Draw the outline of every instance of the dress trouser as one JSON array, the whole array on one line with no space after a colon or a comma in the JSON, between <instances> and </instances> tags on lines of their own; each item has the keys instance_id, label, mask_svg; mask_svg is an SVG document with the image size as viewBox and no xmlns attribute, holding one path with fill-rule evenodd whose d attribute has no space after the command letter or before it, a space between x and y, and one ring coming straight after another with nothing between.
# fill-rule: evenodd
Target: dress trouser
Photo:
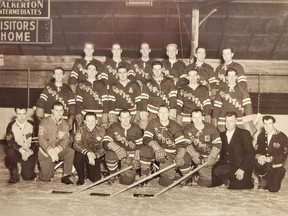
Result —
<instances>
[{"instance_id":1,"label":"dress trouser","mask_svg":"<svg viewBox=\"0 0 288 216\"><path fill-rule=\"evenodd\" d=\"M39 166L40 165L39 179L43 181L50 181L54 176L54 168L56 164L56 162L52 162L51 158L49 155L48 157L44 155L40 150L38 153ZM64 174L69 175L73 174L72 173L72 170L74 158L75 151L70 147L67 147L61 151L58 156L60 161L64 161Z\"/></svg>"}]
</instances>

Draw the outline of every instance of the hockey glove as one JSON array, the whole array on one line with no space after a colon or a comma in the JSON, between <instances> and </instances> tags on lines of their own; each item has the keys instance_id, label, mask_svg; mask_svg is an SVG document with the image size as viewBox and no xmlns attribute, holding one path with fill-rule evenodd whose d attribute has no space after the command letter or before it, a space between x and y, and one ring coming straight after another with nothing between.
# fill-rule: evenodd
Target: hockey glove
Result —
<instances>
[{"instance_id":1,"label":"hockey glove","mask_svg":"<svg viewBox=\"0 0 288 216\"><path fill-rule=\"evenodd\" d=\"M199 164L201 163L201 159L200 154L196 151L192 145L188 145L186 149L187 149L188 154L190 155L192 159L195 164Z\"/></svg>"},{"instance_id":2,"label":"hockey glove","mask_svg":"<svg viewBox=\"0 0 288 216\"><path fill-rule=\"evenodd\" d=\"M132 161L133 170L134 168L135 170L138 169L140 169L140 150L136 150L135 153L134 157Z\"/></svg>"},{"instance_id":3,"label":"hockey glove","mask_svg":"<svg viewBox=\"0 0 288 216\"><path fill-rule=\"evenodd\" d=\"M213 166L217 161L217 157L220 151L220 149L215 147L212 147L211 151L207 158L207 166Z\"/></svg>"},{"instance_id":4,"label":"hockey glove","mask_svg":"<svg viewBox=\"0 0 288 216\"><path fill-rule=\"evenodd\" d=\"M184 160L184 156L186 152L186 149L184 148L178 148L176 157L175 158L175 162L177 166L178 167L179 167L183 166L185 162Z\"/></svg>"},{"instance_id":5,"label":"hockey glove","mask_svg":"<svg viewBox=\"0 0 288 216\"><path fill-rule=\"evenodd\" d=\"M153 148L155 155L155 157L156 161L160 162L164 162L165 160L165 150L161 147L157 141L153 140L152 139L148 145Z\"/></svg>"},{"instance_id":6,"label":"hockey glove","mask_svg":"<svg viewBox=\"0 0 288 216\"><path fill-rule=\"evenodd\" d=\"M119 145L114 142L110 142L108 145L108 149L109 148L116 153L117 156L119 160L123 160L122 159L127 157L127 153L124 148L120 147Z\"/></svg>"}]
</instances>

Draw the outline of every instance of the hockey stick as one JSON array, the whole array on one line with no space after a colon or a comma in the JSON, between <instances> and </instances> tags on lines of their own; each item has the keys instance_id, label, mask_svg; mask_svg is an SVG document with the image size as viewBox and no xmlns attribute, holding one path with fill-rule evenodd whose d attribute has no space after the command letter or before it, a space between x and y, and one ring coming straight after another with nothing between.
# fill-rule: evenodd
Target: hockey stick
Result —
<instances>
[{"instance_id":1,"label":"hockey stick","mask_svg":"<svg viewBox=\"0 0 288 216\"><path fill-rule=\"evenodd\" d=\"M170 185L164 188L157 193L155 194L143 194L137 193L132 196L137 197L156 197L160 195L169 190L180 183L187 178L196 172L200 169L207 165L207 162L205 162L205 163L190 171L190 172L183 176L179 179L175 181Z\"/></svg>"},{"instance_id":2,"label":"hockey stick","mask_svg":"<svg viewBox=\"0 0 288 216\"><path fill-rule=\"evenodd\" d=\"M174 163L170 165L169 166L162 169L144 178L139 180L140 181L135 182L127 187L123 189L112 194L98 193L90 193L91 196L108 196L112 197L119 194L132 188L158 175L172 168L176 167L176 163Z\"/></svg>"},{"instance_id":3,"label":"hockey stick","mask_svg":"<svg viewBox=\"0 0 288 216\"><path fill-rule=\"evenodd\" d=\"M54 170L58 169L64 162L65 161L60 161L54 168Z\"/></svg>"},{"instance_id":4,"label":"hockey stick","mask_svg":"<svg viewBox=\"0 0 288 216\"><path fill-rule=\"evenodd\" d=\"M108 176L93 183L77 191L76 191L73 193L79 193L91 188L104 182L110 179L111 178L116 176L132 168L134 166L129 166L125 168ZM52 191L52 193L61 194L72 194L73 192L66 191Z\"/></svg>"}]
</instances>

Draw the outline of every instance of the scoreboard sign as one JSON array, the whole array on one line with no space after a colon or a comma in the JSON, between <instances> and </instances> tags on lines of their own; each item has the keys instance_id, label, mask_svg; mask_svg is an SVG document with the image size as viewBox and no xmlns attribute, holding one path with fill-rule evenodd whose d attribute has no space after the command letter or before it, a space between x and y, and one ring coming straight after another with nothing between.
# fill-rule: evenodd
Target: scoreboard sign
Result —
<instances>
[{"instance_id":1,"label":"scoreboard sign","mask_svg":"<svg viewBox=\"0 0 288 216\"><path fill-rule=\"evenodd\" d=\"M22 19L16 20L6 19L4 20L0 20L0 44L51 44L52 42L52 21L51 19L45 20L30 20Z\"/></svg>"},{"instance_id":2,"label":"scoreboard sign","mask_svg":"<svg viewBox=\"0 0 288 216\"><path fill-rule=\"evenodd\" d=\"M18 17L16 18L35 19L45 19L50 18L50 0L0 0L0 18L13 18Z\"/></svg>"}]
</instances>

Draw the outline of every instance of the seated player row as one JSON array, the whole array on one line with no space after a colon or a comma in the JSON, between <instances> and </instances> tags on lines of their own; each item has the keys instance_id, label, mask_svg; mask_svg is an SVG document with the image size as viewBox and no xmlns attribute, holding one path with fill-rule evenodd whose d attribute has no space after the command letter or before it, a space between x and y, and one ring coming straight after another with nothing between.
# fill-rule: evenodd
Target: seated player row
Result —
<instances>
[{"instance_id":1,"label":"seated player row","mask_svg":"<svg viewBox=\"0 0 288 216\"><path fill-rule=\"evenodd\" d=\"M252 139L249 132L236 126L237 122L237 113L228 111L225 116L226 131L219 133L216 127L209 123L205 122L202 110L196 109L191 112L192 121L182 128L177 122L169 118L169 108L162 104L157 111L157 117L149 121L144 133L138 125L132 122L132 115L128 109L119 111L119 121L111 125L107 131L96 125L98 119L95 113L87 112L84 116L84 124L79 127L71 146L69 134L69 123L63 118L64 110L64 105L56 101L52 106L51 115L41 120L38 133L39 147L35 139L35 127L32 122L27 121L27 110L22 107L15 108L16 119L7 126L6 139L9 146L6 157L6 163L10 171L9 183L15 183L19 181L19 172L17 166L18 161L22 166L21 173L23 180L33 180L36 176L34 171L37 157L40 165L39 179L43 181L50 181L54 174L54 167L59 160L64 161L64 175L61 181L66 184L73 184L71 177L73 163L78 173L78 185L83 185L86 177L93 182L101 179L100 162L104 160L111 175L119 170L132 166L120 175L119 182L126 185L130 185L135 181L136 171L140 170L141 179L149 176L151 171L151 163L158 163L161 170L173 164L171 168L160 174L159 182L160 186L168 186L183 175L189 173L192 168L204 163L206 164L203 168L199 169L198 174L185 181L187 185L193 180L199 185L208 187L212 186L227 185L229 189L253 189L252 173L255 164L255 172L259 179L258 189L267 189L272 192L278 192L286 171L283 165L288 153L288 141L286 135L274 127L275 119L271 116L263 116L264 130L259 134L255 151L252 145Z\"/></svg>"}]
</instances>

